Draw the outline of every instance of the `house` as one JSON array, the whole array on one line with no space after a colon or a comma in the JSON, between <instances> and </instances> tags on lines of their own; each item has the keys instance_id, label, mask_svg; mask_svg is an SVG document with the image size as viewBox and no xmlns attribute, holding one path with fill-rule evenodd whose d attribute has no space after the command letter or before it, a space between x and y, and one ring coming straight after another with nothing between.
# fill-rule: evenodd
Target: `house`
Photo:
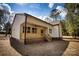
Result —
<instances>
[{"instance_id":1,"label":"house","mask_svg":"<svg viewBox=\"0 0 79 59\"><path fill-rule=\"evenodd\" d=\"M59 38L63 35L61 35L61 31L60 28L61 30L60 22L55 22L49 23L40 19L37 18L31 15L24 13L17 13L14 18L12 26L12 38L13 38L20 41L21 42L26 44L27 43L39 42L46 41L52 41L53 38Z\"/></svg>"}]
</instances>

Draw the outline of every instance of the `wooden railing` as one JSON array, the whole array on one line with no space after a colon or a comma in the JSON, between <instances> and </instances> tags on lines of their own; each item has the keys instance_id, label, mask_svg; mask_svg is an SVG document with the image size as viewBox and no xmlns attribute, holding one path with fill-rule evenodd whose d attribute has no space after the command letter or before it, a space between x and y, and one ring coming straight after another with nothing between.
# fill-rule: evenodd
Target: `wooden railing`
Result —
<instances>
[{"instance_id":1,"label":"wooden railing","mask_svg":"<svg viewBox=\"0 0 79 59\"><path fill-rule=\"evenodd\" d=\"M48 33L45 34L45 39L50 42L52 41L52 36Z\"/></svg>"}]
</instances>

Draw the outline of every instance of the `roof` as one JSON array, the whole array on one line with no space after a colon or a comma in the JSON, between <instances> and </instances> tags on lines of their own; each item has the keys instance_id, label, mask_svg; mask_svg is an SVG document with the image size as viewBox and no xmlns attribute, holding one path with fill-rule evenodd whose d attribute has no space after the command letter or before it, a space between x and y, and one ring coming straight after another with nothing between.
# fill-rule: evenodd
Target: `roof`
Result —
<instances>
[{"instance_id":1,"label":"roof","mask_svg":"<svg viewBox=\"0 0 79 59\"><path fill-rule=\"evenodd\" d=\"M38 20L50 25L54 26L60 24L57 22L58 23L51 22L53 23L49 23L45 21L34 16L26 13L16 13L14 18L13 23L14 23L16 15L21 15L30 16L36 18ZM13 25L13 24L12 23L12 25Z\"/></svg>"}]
</instances>

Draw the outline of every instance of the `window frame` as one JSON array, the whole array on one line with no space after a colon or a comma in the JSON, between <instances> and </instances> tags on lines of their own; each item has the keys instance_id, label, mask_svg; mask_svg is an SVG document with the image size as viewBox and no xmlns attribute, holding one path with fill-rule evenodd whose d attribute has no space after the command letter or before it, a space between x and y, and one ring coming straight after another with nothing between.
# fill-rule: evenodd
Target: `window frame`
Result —
<instances>
[{"instance_id":1,"label":"window frame","mask_svg":"<svg viewBox=\"0 0 79 59\"><path fill-rule=\"evenodd\" d=\"M52 33L52 29L49 29L49 33L53 34Z\"/></svg>"},{"instance_id":2,"label":"window frame","mask_svg":"<svg viewBox=\"0 0 79 59\"><path fill-rule=\"evenodd\" d=\"M32 27L32 33L37 33L37 28Z\"/></svg>"},{"instance_id":3,"label":"window frame","mask_svg":"<svg viewBox=\"0 0 79 59\"><path fill-rule=\"evenodd\" d=\"M26 27L26 31L27 33L31 33L31 27Z\"/></svg>"}]
</instances>

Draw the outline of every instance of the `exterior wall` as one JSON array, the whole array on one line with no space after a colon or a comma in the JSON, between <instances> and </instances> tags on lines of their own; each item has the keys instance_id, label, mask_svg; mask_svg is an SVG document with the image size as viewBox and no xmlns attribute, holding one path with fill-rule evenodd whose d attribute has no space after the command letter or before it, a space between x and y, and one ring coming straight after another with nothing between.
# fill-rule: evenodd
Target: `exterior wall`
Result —
<instances>
[{"instance_id":1,"label":"exterior wall","mask_svg":"<svg viewBox=\"0 0 79 59\"><path fill-rule=\"evenodd\" d=\"M43 38L44 36L45 35L41 35L41 30L44 30L44 34L46 29L46 28L40 26L36 26L29 24L27 24L27 27L31 27L31 32L30 33L26 33L26 38L30 39L35 38L33 39L39 38ZM32 33L32 28L37 28L37 33ZM21 28L22 28L21 30L21 34L24 35L23 31L23 24ZM24 38L23 37L25 36L22 36L23 40Z\"/></svg>"},{"instance_id":2,"label":"exterior wall","mask_svg":"<svg viewBox=\"0 0 79 59\"><path fill-rule=\"evenodd\" d=\"M58 37L62 37L61 29L61 25L59 24L60 25L53 26L52 31L52 36L57 38Z\"/></svg>"},{"instance_id":3,"label":"exterior wall","mask_svg":"<svg viewBox=\"0 0 79 59\"><path fill-rule=\"evenodd\" d=\"M52 25L48 24L46 24L46 23L41 21L38 19L31 16L28 16L27 21L27 23L34 24L45 27L50 28L52 28Z\"/></svg>"},{"instance_id":4,"label":"exterior wall","mask_svg":"<svg viewBox=\"0 0 79 59\"><path fill-rule=\"evenodd\" d=\"M30 33L26 33L26 38L28 41L32 41L33 43L33 41L37 42L40 41L44 41L46 28L44 27L39 26L32 24L28 24L27 22L27 27L30 27L31 28ZM25 39L24 38L24 35L23 30L24 22L21 26L21 40ZM32 28L37 28L37 32L36 33L32 33ZM41 30L43 30L43 34L41 36Z\"/></svg>"},{"instance_id":5,"label":"exterior wall","mask_svg":"<svg viewBox=\"0 0 79 59\"><path fill-rule=\"evenodd\" d=\"M61 25L60 25L60 21L55 21L51 23L52 25L44 23L44 22L40 21L39 19L37 19L31 16L28 16L28 18L27 18L28 20L27 21L28 23L34 24L45 27L48 29L46 30L46 35L47 33L51 35L51 37L56 37L56 38L62 37L62 33L61 33ZM49 29L52 29L52 33L49 33ZM58 24L58 25L55 25L55 24ZM54 26L53 26L54 25Z\"/></svg>"},{"instance_id":6,"label":"exterior wall","mask_svg":"<svg viewBox=\"0 0 79 59\"><path fill-rule=\"evenodd\" d=\"M52 29L53 31L52 27L53 29L53 26L44 22L43 22L38 19L31 16L28 16L27 18L27 22L26 26L28 27L28 26L32 28L35 27L37 28L37 33L36 34L34 33L26 33L26 41L31 41L29 42L33 41L31 42L35 41L35 42L39 41L43 41L45 38L46 34L50 34L51 36L52 37L53 37L52 33L49 33L49 29ZM24 24L25 23L21 24L20 29L21 27L21 34L20 32L21 36L21 40L23 41L24 37L23 28ZM40 31L42 28L44 31L44 33L41 37L41 32ZM31 28L31 30L32 30L32 29Z\"/></svg>"},{"instance_id":7,"label":"exterior wall","mask_svg":"<svg viewBox=\"0 0 79 59\"><path fill-rule=\"evenodd\" d=\"M31 16L27 16L27 23L26 26L35 27L36 25L38 31L37 31L38 33L37 34L32 34L31 32L30 34L26 33L26 38L32 40L32 41L35 40L36 41L38 40L38 41L41 40L41 38L44 38L46 34L50 34L51 35L51 37L60 37L60 34L61 34L59 29L60 27L58 27L58 25L57 26L54 26L44 22L36 18ZM17 39L21 39L24 42L24 35L22 31L24 30L22 28L23 28L23 25L25 25L23 24L25 22L25 15L24 14L18 14L18 15L16 15L14 23L13 23L13 26L12 26L12 37L17 38ZM45 34L44 36L39 35L41 34L40 31L42 29L44 30L44 34ZM52 29L52 33L49 33L49 29ZM40 39L38 39L39 37ZM23 25L22 25L23 24Z\"/></svg>"},{"instance_id":8,"label":"exterior wall","mask_svg":"<svg viewBox=\"0 0 79 59\"><path fill-rule=\"evenodd\" d=\"M53 37L59 37L59 30L58 26L53 26L52 30L53 28L52 33Z\"/></svg>"},{"instance_id":9,"label":"exterior wall","mask_svg":"<svg viewBox=\"0 0 79 59\"><path fill-rule=\"evenodd\" d=\"M20 39L20 24L22 24L25 20L25 16L23 15L16 15L15 18L12 28L12 37L19 39Z\"/></svg>"},{"instance_id":10,"label":"exterior wall","mask_svg":"<svg viewBox=\"0 0 79 59\"><path fill-rule=\"evenodd\" d=\"M60 30L62 30L61 26L61 22L59 25L60 33L60 37L62 37L62 31Z\"/></svg>"},{"instance_id":11,"label":"exterior wall","mask_svg":"<svg viewBox=\"0 0 79 59\"><path fill-rule=\"evenodd\" d=\"M41 21L40 20L35 18L31 16L28 16L27 21L27 23L38 25L42 27L46 27L45 35L46 34L50 34L52 38L53 36L54 38L53 33L49 33L49 29L52 29L53 32L53 25L51 25Z\"/></svg>"}]
</instances>

